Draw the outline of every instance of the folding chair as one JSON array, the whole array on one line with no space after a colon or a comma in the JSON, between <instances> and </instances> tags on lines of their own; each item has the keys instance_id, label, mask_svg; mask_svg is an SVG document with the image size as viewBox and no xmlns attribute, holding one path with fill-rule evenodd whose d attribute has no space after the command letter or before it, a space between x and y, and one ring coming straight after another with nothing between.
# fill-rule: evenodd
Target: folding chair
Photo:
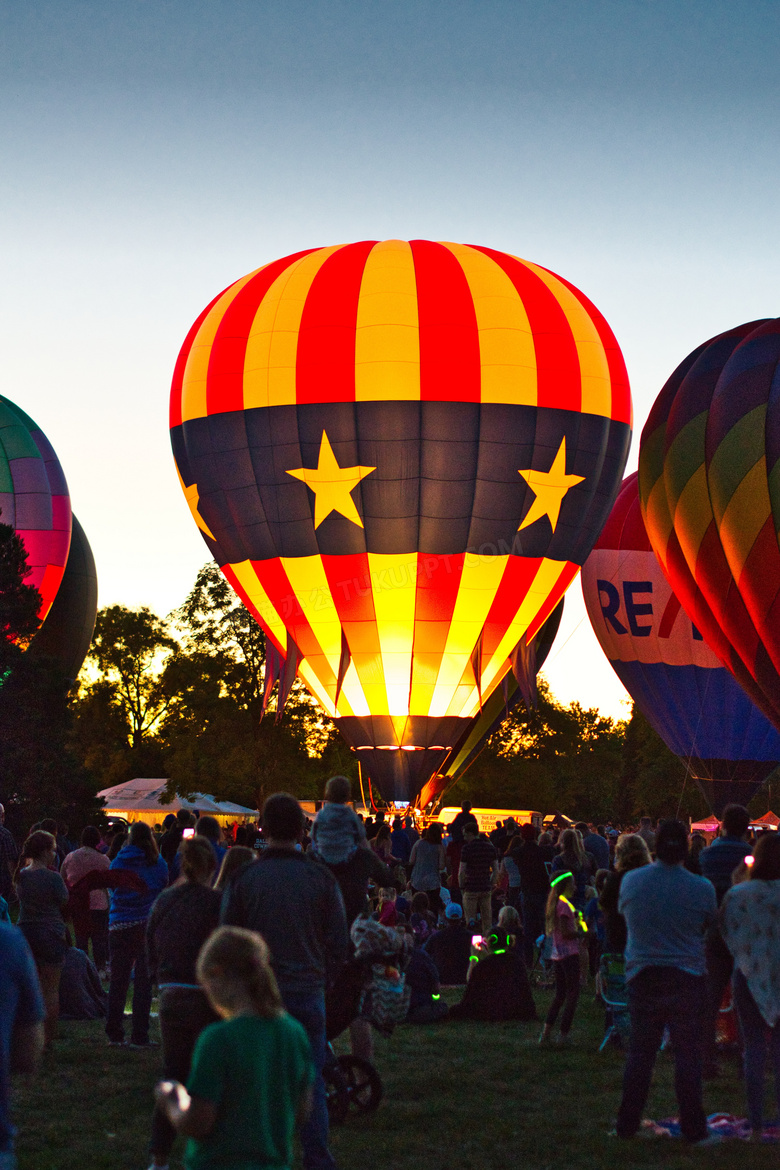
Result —
<instances>
[{"instance_id":1,"label":"folding chair","mask_svg":"<svg viewBox=\"0 0 780 1170\"><path fill-rule=\"evenodd\" d=\"M627 1039L630 1031L630 1022L627 999L627 988L625 974L625 961L622 955L608 953L601 955L597 980L597 990L607 1010L606 1019L607 1026L603 1040L599 1048L599 1053L611 1042L617 1042L621 1047Z\"/></svg>"}]
</instances>

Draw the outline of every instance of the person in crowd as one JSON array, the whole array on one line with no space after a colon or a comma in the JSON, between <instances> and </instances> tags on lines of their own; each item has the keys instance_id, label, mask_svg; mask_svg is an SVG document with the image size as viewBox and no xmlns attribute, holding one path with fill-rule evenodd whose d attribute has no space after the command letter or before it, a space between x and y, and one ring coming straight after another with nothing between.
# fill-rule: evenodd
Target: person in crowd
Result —
<instances>
[{"instance_id":1,"label":"person in crowd","mask_svg":"<svg viewBox=\"0 0 780 1170\"><path fill-rule=\"evenodd\" d=\"M560 1025L560 1043L565 1046L568 1042L580 993L580 941L583 932L573 902L575 887L575 874L563 871L552 878L546 909L546 932L552 939L551 957L555 978L555 994L549 1008L539 1043L549 1044L559 1014L563 1008Z\"/></svg>"},{"instance_id":2,"label":"person in crowd","mask_svg":"<svg viewBox=\"0 0 780 1170\"><path fill-rule=\"evenodd\" d=\"M652 819L648 816L642 816L640 820L640 826L637 831L639 836L643 837L651 855L655 852L656 840L656 835L652 827Z\"/></svg>"},{"instance_id":3,"label":"person in crowd","mask_svg":"<svg viewBox=\"0 0 780 1170\"><path fill-rule=\"evenodd\" d=\"M409 839L410 845L412 848L420 836L415 825L413 817L408 816L403 819L403 828Z\"/></svg>"},{"instance_id":4,"label":"person in crowd","mask_svg":"<svg viewBox=\"0 0 780 1170\"><path fill-rule=\"evenodd\" d=\"M311 833L311 849L328 865L339 865L350 860L358 848L366 845L366 835L364 826L349 803L352 795L350 780L344 775L335 775L327 781L324 794L325 802L315 818Z\"/></svg>"},{"instance_id":5,"label":"person in crowd","mask_svg":"<svg viewBox=\"0 0 780 1170\"><path fill-rule=\"evenodd\" d=\"M68 945L66 927L62 911L68 900L67 888L60 874L53 868L56 857L56 840L52 834L38 829L29 836L20 854L15 879L16 890L20 905L18 924L26 939L36 963L46 1011L44 1030L46 1047L50 1048L55 1037L59 1010L59 982Z\"/></svg>"},{"instance_id":6,"label":"person in crowd","mask_svg":"<svg viewBox=\"0 0 780 1170\"><path fill-rule=\"evenodd\" d=\"M746 839L750 818L746 808L738 804L728 804L724 810L719 836L699 854L699 864L702 876L708 879L714 887L719 906L730 887L733 872L752 850ZM707 1016L704 1034L704 1075L707 1080L718 1076L717 1028L718 1017L724 994L732 977L734 965L732 955L721 934L719 923L715 921L709 929L706 940L707 977L708 981Z\"/></svg>"},{"instance_id":7,"label":"person in crowd","mask_svg":"<svg viewBox=\"0 0 780 1170\"><path fill-rule=\"evenodd\" d=\"M375 916L382 925L393 927L397 926L398 916L397 908L395 904L396 898L396 891L394 887L382 887L379 892L377 911Z\"/></svg>"},{"instance_id":8,"label":"person in crowd","mask_svg":"<svg viewBox=\"0 0 780 1170\"><path fill-rule=\"evenodd\" d=\"M780 834L762 835L756 843L753 865L741 863L735 876L735 884L726 893L721 904L720 921L722 936L734 960L733 994L744 1046L744 1076L749 1119L754 1140L761 1140L763 1127L764 1076L767 1046L770 1052L774 1076L776 1116L780 1113Z\"/></svg>"},{"instance_id":9,"label":"person in crowd","mask_svg":"<svg viewBox=\"0 0 780 1170\"><path fill-rule=\"evenodd\" d=\"M252 931L223 926L205 943L198 962L198 977L220 1022L211 1024L198 1037L186 1090L179 1081L161 1081L156 1090L158 1104L174 1128L189 1138L185 1156L186 1170L217 1170L221 1167L292 1167L294 1127L303 1123L309 1111L315 1068L305 1028L285 1010L264 939Z\"/></svg>"},{"instance_id":10,"label":"person in crowd","mask_svg":"<svg viewBox=\"0 0 780 1170\"><path fill-rule=\"evenodd\" d=\"M108 956L108 896L105 890L96 889L89 894L89 917L83 924L89 928L85 934L82 929L76 931L75 946L88 954L91 939L94 964L104 978ZM96 870L107 871L111 865L109 859L98 851L100 832L95 826L88 826L82 831L79 848L67 854L62 862L60 873L69 890L83 877Z\"/></svg>"},{"instance_id":11,"label":"person in crowd","mask_svg":"<svg viewBox=\"0 0 780 1170\"><path fill-rule=\"evenodd\" d=\"M463 831L466 824L470 822L477 823L476 818L472 812L472 804L468 801L462 801L460 812L456 814L449 827L452 841L462 843L463 841Z\"/></svg>"},{"instance_id":12,"label":"person in crowd","mask_svg":"<svg viewBox=\"0 0 780 1170\"><path fill-rule=\"evenodd\" d=\"M164 819L165 831L159 845L159 853L168 866L170 876L173 872L174 862L177 856L179 846L183 837L184 828L192 828L195 824L195 819L191 812L182 808L177 810L176 814L168 814Z\"/></svg>"},{"instance_id":13,"label":"person in crowd","mask_svg":"<svg viewBox=\"0 0 780 1170\"><path fill-rule=\"evenodd\" d=\"M468 1019L496 1022L512 1020L532 1021L538 1019L524 962L516 944L518 940L501 925L491 929L477 955L473 956L469 978L461 1001L450 1009L449 1016L456 1020Z\"/></svg>"},{"instance_id":14,"label":"person in crowd","mask_svg":"<svg viewBox=\"0 0 780 1170\"><path fill-rule=\"evenodd\" d=\"M282 1000L288 1012L303 1025L309 1038L316 1071L311 1114L301 1132L304 1170L329 1170L336 1165L328 1148L328 1114L322 1070L326 1053L325 1016L325 990L347 958L348 940L345 908L337 881L328 867L296 849L304 827L304 814L293 796L281 792L267 798L263 811L263 825L268 844L257 863L246 868L226 890L221 913L221 922L259 932L269 945Z\"/></svg>"},{"instance_id":15,"label":"person in crowd","mask_svg":"<svg viewBox=\"0 0 780 1170\"><path fill-rule=\"evenodd\" d=\"M583 846L586 852L594 859L594 873L601 869L610 870L610 852L606 834L605 826L599 824L594 831L585 824L583 836Z\"/></svg>"},{"instance_id":16,"label":"person in crowd","mask_svg":"<svg viewBox=\"0 0 780 1170\"><path fill-rule=\"evenodd\" d=\"M398 857L402 865L406 866L409 862L412 845L408 832L404 829L401 817L395 817L393 821L390 841L393 854Z\"/></svg>"},{"instance_id":17,"label":"person in crowd","mask_svg":"<svg viewBox=\"0 0 780 1170\"><path fill-rule=\"evenodd\" d=\"M463 829L464 841L461 853L458 879L462 891L464 915L469 924L479 916L483 935L488 933L492 924L492 888L497 876L498 866L496 852L490 841L479 833L478 827L475 821L467 821Z\"/></svg>"},{"instance_id":18,"label":"person in crowd","mask_svg":"<svg viewBox=\"0 0 780 1170\"><path fill-rule=\"evenodd\" d=\"M539 850L543 860L547 864L551 864L557 852L557 832L546 831L539 834L538 841Z\"/></svg>"},{"instance_id":19,"label":"person in crowd","mask_svg":"<svg viewBox=\"0 0 780 1170\"><path fill-rule=\"evenodd\" d=\"M702 876L701 872L700 855L706 846L706 839L703 834L697 832L692 834L689 843L689 855L686 864L686 869L695 874Z\"/></svg>"},{"instance_id":20,"label":"person in crowd","mask_svg":"<svg viewBox=\"0 0 780 1170\"><path fill-rule=\"evenodd\" d=\"M120 851L124 848L128 841L128 832L124 829L117 829L112 835L110 844L106 855L110 863L114 861Z\"/></svg>"},{"instance_id":21,"label":"person in crowd","mask_svg":"<svg viewBox=\"0 0 780 1170\"><path fill-rule=\"evenodd\" d=\"M583 847L580 835L576 829L566 829L560 836L560 852L554 857L551 867L551 877L564 872L572 872L574 879L574 891L572 900L576 909L582 911L585 905L586 891L592 872L592 864Z\"/></svg>"},{"instance_id":22,"label":"person in crowd","mask_svg":"<svg viewBox=\"0 0 780 1170\"><path fill-rule=\"evenodd\" d=\"M11 1077L13 1073L33 1073L40 1057L44 1042L44 1022L46 1010L33 956L24 934L8 923L0 923L0 1170L14 1170L16 1163L14 1152L15 1131L10 1118Z\"/></svg>"},{"instance_id":23,"label":"person in crowd","mask_svg":"<svg viewBox=\"0 0 780 1170\"><path fill-rule=\"evenodd\" d=\"M208 840L215 854L215 872L219 872L222 863L228 851L227 847L224 843L224 836L220 825L216 818L210 815L204 814L199 817L196 826L196 835Z\"/></svg>"},{"instance_id":24,"label":"person in crowd","mask_svg":"<svg viewBox=\"0 0 780 1170\"><path fill-rule=\"evenodd\" d=\"M214 886L216 890L222 891L244 867L255 862L257 858L256 851L244 845L238 844L228 850L223 858Z\"/></svg>"},{"instance_id":25,"label":"person in crowd","mask_svg":"<svg viewBox=\"0 0 780 1170\"><path fill-rule=\"evenodd\" d=\"M521 877L513 851L518 850L522 844L522 838L518 833L507 844L504 854L501 860L499 871L499 880L503 879L506 884L506 899L508 905L518 908L521 904Z\"/></svg>"},{"instance_id":26,"label":"person in crowd","mask_svg":"<svg viewBox=\"0 0 780 1170\"><path fill-rule=\"evenodd\" d=\"M495 849L498 857L502 857L505 851L508 838L507 830L504 824L501 820L497 820L494 829L487 835Z\"/></svg>"},{"instance_id":27,"label":"person in crowd","mask_svg":"<svg viewBox=\"0 0 780 1170\"><path fill-rule=\"evenodd\" d=\"M390 840L391 836L390 826L383 822L379 826L375 835L370 844L371 848L384 864L394 867L400 863L398 858L393 854Z\"/></svg>"},{"instance_id":28,"label":"person in crowd","mask_svg":"<svg viewBox=\"0 0 780 1170\"><path fill-rule=\"evenodd\" d=\"M523 926L523 948L526 965L529 969L533 967L535 941L545 934L545 913L547 897L549 892L549 879L544 852L537 840L537 830L533 824L527 823L520 827L521 844L512 846L512 853L520 879L521 887L521 903Z\"/></svg>"},{"instance_id":29,"label":"person in crowd","mask_svg":"<svg viewBox=\"0 0 780 1170\"><path fill-rule=\"evenodd\" d=\"M59 985L59 1018L65 1020L88 1020L105 1019L107 1012L107 996L96 967L85 951L77 947L69 947L66 953Z\"/></svg>"},{"instance_id":30,"label":"person in crowd","mask_svg":"<svg viewBox=\"0 0 780 1170\"><path fill-rule=\"evenodd\" d=\"M656 836L656 862L623 874L618 906L627 923L626 970L631 1031L616 1129L617 1137L632 1138L638 1131L650 1087L656 1055L668 1026L675 1060L675 1086L683 1138L693 1144L710 1143L702 1101L702 1065L701 1036L706 1010L706 973L705 936L717 913L716 895L711 883L683 868L687 857L687 827L676 819L661 823Z\"/></svg>"},{"instance_id":31,"label":"person in crowd","mask_svg":"<svg viewBox=\"0 0 780 1170\"><path fill-rule=\"evenodd\" d=\"M431 910L429 895L424 891L418 891L412 898L410 910L409 924L413 932L415 942L421 946L435 930L437 923L437 917Z\"/></svg>"},{"instance_id":32,"label":"person in crowd","mask_svg":"<svg viewBox=\"0 0 780 1170\"><path fill-rule=\"evenodd\" d=\"M164 1078L186 1082L196 1041L203 1029L217 1019L197 979L196 964L202 946L218 926L222 893L211 887L215 866L215 857L212 842L199 835L182 841L179 847L181 876L175 885L163 891L153 904L146 929L149 975L158 982L160 994L159 1012ZM151 1161L150 1170L167 1167L176 1132L162 1109L158 1107L154 1110L150 1148Z\"/></svg>"},{"instance_id":33,"label":"person in crowd","mask_svg":"<svg viewBox=\"0 0 780 1170\"><path fill-rule=\"evenodd\" d=\"M111 967L106 1031L110 1045L119 1046L124 1044L124 1010L130 982L133 974L133 992L131 1046L137 1048L150 1047L149 1024L152 995L152 983L148 967L146 949L146 926L152 906L157 896L168 884L168 866L160 855L150 826L140 821L131 826L128 843L119 852L111 864L111 870L129 870L144 881L147 888L145 893L124 887L113 888L110 899L109 920L109 950Z\"/></svg>"},{"instance_id":34,"label":"person in crowd","mask_svg":"<svg viewBox=\"0 0 780 1170\"><path fill-rule=\"evenodd\" d=\"M430 955L421 946L415 946L411 953L408 964L405 969L405 981L411 992L408 1011L405 1022L411 1024L423 1025L438 1022L448 1015L448 1005L442 1000L438 969Z\"/></svg>"},{"instance_id":35,"label":"person in crowd","mask_svg":"<svg viewBox=\"0 0 780 1170\"><path fill-rule=\"evenodd\" d=\"M430 906L436 914L442 909L440 893L442 872L446 869L446 852L442 842L443 828L440 822L432 822L412 848L409 859L412 868L410 880L413 892L423 892L427 894Z\"/></svg>"},{"instance_id":36,"label":"person in crowd","mask_svg":"<svg viewBox=\"0 0 780 1170\"><path fill-rule=\"evenodd\" d=\"M19 852L13 836L5 826L5 807L0 803L0 897L4 898L9 905L15 903L16 899L14 884L14 876L18 860Z\"/></svg>"},{"instance_id":37,"label":"person in crowd","mask_svg":"<svg viewBox=\"0 0 780 1170\"><path fill-rule=\"evenodd\" d=\"M599 961L604 949L606 935L605 922L605 916L599 900L610 871L606 869L599 869L596 874L594 880L593 895L586 904L583 915L587 929L586 942L589 965L589 975L594 978L599 968Z\"/></svg>"},{"instance_id":38,"label":"person in crowd","mask_svg":"<svg viewBox=\"0 0 780 1170\"><path fill-rule=\"evenodd\" d=\"M620 956L624 953L627 939L627 931L625 919L618 909L620 889L624 875L628 872L651 864L651 856L644 838L634 833L621 834L617 841L615 855L615 869L609 872L599 895L599 902L604 915L604 952Z\"/></svg>"},{"instance_id":39,"label":"person in crowd","mask_svg":"<svg viewBox=\"0 0 780 1170\"><path fill-rule=\"evenodd\" d=\"M432 957L437 969L440 983L446 986L464 984L467 978L471 948L471 932L464 920L462 907L454 902L450 902L445 909L445 920L443 928L434 933L424 944L423 949Z\"/></svg>"}]
</instances>

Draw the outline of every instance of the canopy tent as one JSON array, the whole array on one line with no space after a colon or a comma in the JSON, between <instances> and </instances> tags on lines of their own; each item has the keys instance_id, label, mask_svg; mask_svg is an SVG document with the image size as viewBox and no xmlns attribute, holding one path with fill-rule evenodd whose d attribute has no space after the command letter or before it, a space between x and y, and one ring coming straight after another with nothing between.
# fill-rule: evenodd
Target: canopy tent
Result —
<instances>
[{"instance_id":1,"label":"canopy tent","mask_svg":"<svg viewBox=\"0 0 780 1170\"><path fill-rule=\"evenodd\" d=\"M562 829L573 827L575 822L563 814L557 811L545 816L543 822L543 828L549 828L554 827Z\"/></svg>"},{"instance_id":2,"label":"canopy tent","mask_svg":"<svg viewBox=\"0 0 780 1170\"><path fill-rule=\"evenodd\" d=\"M706 834L717 834L720 827L718 820L714 817L710 817L702 821L691 824L690 829L692 833L696 832Z\"/></svg>"},{"instance_id":3,"label":"canopy tent","mask_svg":"<svg viewBox=\"0 0 780 1170\"><path fill-rule=\"evenodd\" d=\"M762 816L754 819L751 823L754 826L770 827L776 829L780 826L780 817L770 810Z\"/></svg>"},{"instance_id":4,"label":"canopy tent","mask_svg":"<svg viewBox=\"0 0 780 1170\"><path fill-rule=\"evenodd\" d=\"M212 797L195 793L193 801L177 795L166 801L168 780L158 778L136 778L130 781L100 791L97 795L105 800L103 811L107 816L121 817L130 822L142 820L151 825L161 821L166 814L175 813L180 809L212 815L222 824L257 815L256 811L232 802L217 802Z\"/></svg>"}]
</instances>

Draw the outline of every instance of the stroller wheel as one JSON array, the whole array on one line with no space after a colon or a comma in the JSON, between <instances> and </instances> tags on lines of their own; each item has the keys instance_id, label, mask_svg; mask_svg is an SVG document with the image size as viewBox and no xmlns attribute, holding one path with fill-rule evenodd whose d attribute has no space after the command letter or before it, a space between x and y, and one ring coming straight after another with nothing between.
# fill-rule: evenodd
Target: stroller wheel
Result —
<instances>
[{"instance_id":1,"label":"stroller wheel","mask_svg":"<svg viewBox=\"0 0 780 1170\"><path fill-rule=\"evenodd\" d=\"M360 1113L372 1112L377 1109L383 1094L383 1087L381 1079L373 1065L364 1059L348 1055L343 1055L338 1058L338 1064L347 1084L348 1102Z\"/></svg>"},{"instance_id":2,"label":"stroller wheel","mask_svg":"<svg viewBox=\"0 0 780 1170\"><path fill-rule=\"evenodd\" d=\"M323 1078L325 1083L326 1099L330 1124L335 1125L342 1124L346 1119L349 1108L350 1098L349 1081L338 1060L327 1061L323 1071Z\"/></svg>"}]
</instances>

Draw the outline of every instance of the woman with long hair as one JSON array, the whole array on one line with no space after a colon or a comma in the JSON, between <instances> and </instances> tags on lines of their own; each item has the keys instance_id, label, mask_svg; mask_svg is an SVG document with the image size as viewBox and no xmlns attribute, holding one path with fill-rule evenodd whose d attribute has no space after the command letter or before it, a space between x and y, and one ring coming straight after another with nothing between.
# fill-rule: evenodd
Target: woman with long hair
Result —
<instances>
[{"instance_id":1,"label":"woman with long hair","mask_svg":"<svg viewBox=\"0 0 780 1170\"><path fill-rule=\"evenodd\" d=\"M763 1127L764 1076L767 1046L770 1052L774 1075L777 1111L780 1115L780 834L768 833L758 839L752 865L743 863L735 873L736 884L725 895L721 908L721 933L734 959L733 995L744 1044L744 1076L749 1118L754 1140L760 1141Z\"/></svg>"},{"instance_id":2,"label":"woman with long hair","mask_svg":"<svg viewBox=\"0 0 780 1170\"><path fill-rule=\"evenodd\" d=\"M251 848L237 844L228 850L222 860L218 875L214 883L214 888L222 893L235 877L239 873L247 866L257 861L257 853Z\"/></svg>"},{"instance_id":3,"label":"woman with long hair","mask_svg":"<svg viewBox=\"0 0 780 1170\"><path fill-rule=\"evenodd\" d=\"M146 893L131 888L119 887L111 891L109 915L109 946L111 970L106 1031L110 1045L119 1046L124 1044L124 1010L131 977L134 969L131 1047L150 1048L149 1023L152 995L152 983L148 968L146 950L146 928L152 904L168 882L168 866L160 856L151 827L140 821L132 824L127 844L123 846L111 864L111 870L130 870L145 883Z\"/></svg>"},{"instance_id":4,"label":"woman with long hair","mask_svg":"<svg viewBox=\"0 0 780 1170\"><path fill-rule=\"evenodd\" d=\"M591 868L588 856L583 846L581 837L577 829L566 829L561 835L559 843L560 851L553 859L551 867L551 876L561 873L568 872L572 874L574 879L574 889L572 900L576 909L583 910L585 905L585 893L591 873Z\"/></svg>"},{"instance_id":5,"label":"woman with long hair","mask_svg":"<svg viewBox=\"0 0 780 1170\"><path fill-rule=\"evenodd\" d=\"M372 849L386 865L393 866L400 864L400 859L396 857L392 854L391 837L391 830L388 824L382 823L370 844Z\"/></svg>"},{"instance_id":6,"label":"woman with long hair","mask_svg":"<svg viewBox=\"0 0 780 1170\"><path fill-rule=\"evenodd\" d=\"M210 841L201 835L182 841L179 847L180 876L176 883L162 892L152 907L146 931L150 976L157 979L160 993L159 1011L164 1077L186 1082L196 1041L203 1028L218 1020L197 980L196 967L201 947L217 927L222 895L221 890L211 888L215 866L215 855ZM176 1135L163 1110L158 1107L153 1114L150 1150L152 1167L167 1166ZM243 847L233 847L223 862L223 868L230 854Z\"/></svg>"},{"instance_id":7,"label":"woman with long hair","mask_svg":"<svg viewBox=\"0 0 780 1170\"><path fill-rule=\"evenodd\" d=\"M604 913L605 937L604 953L619 955L624 954L627 938L627 929L625 919L618 911L618 905L621 883L626 872L651 864L651 857L646 841L639 834L627 833L621 835L618 839L615 852L615 869L608 874L599 898L599 903Z\"/></svg>"},{"instance_id":8,"label":"woman with long hair","mask_svg":"<svg viewBox=\"0 0 780 1170\"><path fill-rule=\"evenodd\" d=\"M555 1024L562 1007L563 1011L560 1026L560 1045L566 1045L580 994L580 939L582 931L574 904L575 878L573 873L564 871L553 877L546 907L546 932L552 939L551 959L555 976L555 995L549 1009L539 1043L548 1044Z\"/></svg>"},{"instance_id":9,"label":"woman with long hair","mask_svg":"<svg viewBox=\"0 0 780 1170\"><path fill-rule=\"evenodd\" d=\"M36 963L44 999L46 1014L44 1024L46 1048L50 1047L55 1037L59 1010L59 987L62 970L68 948L67 934L62 909L68 900L68 892L63 877L53 868L57 854L56 839L51 833L39 830L33 832L25 842L18 863L14 879L20 906L18 925L27 940Z\"/></svg>"}]
</instances>

